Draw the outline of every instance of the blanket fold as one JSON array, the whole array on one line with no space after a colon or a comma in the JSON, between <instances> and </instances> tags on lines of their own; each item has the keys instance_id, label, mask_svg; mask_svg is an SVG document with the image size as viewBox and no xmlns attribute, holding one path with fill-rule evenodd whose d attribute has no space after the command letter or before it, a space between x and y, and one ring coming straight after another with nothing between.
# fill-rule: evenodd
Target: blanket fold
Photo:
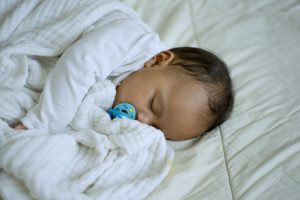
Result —
<instances>
[{"instance_id":1,"label":"blanket fold","mask_svg":"<svg viewBox=\"0 0 300 200\"><path fill-rule=\"evenodd\" d=\"M132 16L137 17L134 11L129 7L122 4L115 0L82 0L75 0L71 2L67 0L57 1L41 1L31 0L23 1L0 1L0 8L5 11L5 7L13 11L7 16L1 16L0 23L0 30L6 30L1 32L0 37L0 44L1 48L0 55L0 69L1 73L0 80L0 86L4 86L10 88L19 88L25 84L30 62L33 56L52 57L61 55L63 51L78 39L79 36L91 28L93 24L109 13L115 11L119 11L124 12ZM18 66L23 65L22 68Z\"/></svg>"},{"instance_id":2,"label":"blanket fold","mask_svg":"<svg viewBox=\"0 0 300 200\"><path fill-rule=\"evenodd\" d=\"M131 9L116 1L82 0L67 1L69 0L38 1L34 0L16 1L0 1L0 8L6 16L0 14L0 30L7 30L0 33L0 136L0 196L4 199L47 199L51 200L84 199L144 199L168 174L173 158L173 150L167 146L163 133L155 128L134 120L124 119L117 119L111 120L105 110L111 106L115 95L115 85L109 81L100 81L90 89L79 108L77 113L73 120L67 128L57 133L45 133L40 130L17 131L10 128L8 124L25 115L27 110L36 104L48 73L52 68L61 53L85 31L107 14L116 10L120 10L131 15L135 15Z\"/></svg>"}]
</instances>

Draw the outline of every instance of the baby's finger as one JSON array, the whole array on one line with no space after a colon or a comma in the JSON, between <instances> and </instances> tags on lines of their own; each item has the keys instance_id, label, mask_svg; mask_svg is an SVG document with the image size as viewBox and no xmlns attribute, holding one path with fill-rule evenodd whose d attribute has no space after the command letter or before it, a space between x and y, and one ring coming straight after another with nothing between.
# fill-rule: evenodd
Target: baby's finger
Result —
<instances>
[{"instance_id":1,"label":"baby's finger","mask_svg":"<svg viewBox=\"0 0 300 200\"><path fill-rule=\"evenodd\" d=\"M13 128L16 130L26 130L27 128L22 124L18 124L20 125L17 125Z\"/></svg>"}]
</instances>

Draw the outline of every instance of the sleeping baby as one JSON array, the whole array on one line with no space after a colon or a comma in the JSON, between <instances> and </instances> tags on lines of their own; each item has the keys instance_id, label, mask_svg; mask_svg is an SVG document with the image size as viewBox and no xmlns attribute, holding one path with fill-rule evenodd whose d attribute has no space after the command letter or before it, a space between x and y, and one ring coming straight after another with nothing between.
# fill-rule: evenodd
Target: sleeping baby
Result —
<instances>
[{"instance_id":1,"label":"sleeping baby","mask_svg":"<svg viewBox=\"0 0 300 200\"><path fill-rule=\"evenodd\" d=\"M136 17L127 14L120 11L113 11L95 24L64 52L48 76L41 96L38 103L18 122L11 126L15 129L41 129L48 132L55 132L63 129L71 122L75 115L79 106L91 87L99 81L110 80L116 85L116 94L113 107L127 103L136 113L133 119L160 129L168 140L185 140L200 136L220 125L227 119L232 109L234 99L231 80L226 64L214 54L203 49L191 47L183 47L168 49L156 33L151 30L147 25Z\"/></svg>"}]
</instances>

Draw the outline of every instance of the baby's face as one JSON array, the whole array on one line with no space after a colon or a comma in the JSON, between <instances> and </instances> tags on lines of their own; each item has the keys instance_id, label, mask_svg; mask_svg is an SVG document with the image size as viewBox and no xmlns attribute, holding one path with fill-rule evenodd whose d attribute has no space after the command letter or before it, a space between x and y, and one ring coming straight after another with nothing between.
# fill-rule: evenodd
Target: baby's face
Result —
<instances>
[{"instance_id":1,"label":"baby's face","mask_svg":"<svg viewBox=\"0 0 300 200\"><path fill-rule=\"evenodd\" d=\"M114 102L114 105L124 102L133 104L137 112L137 120L155 127L163 131L166 139L175 140L183 140L190 139L199 135L208 129L207 122L209 116L204 113L209 113L208 102L206 93L200 82L193 79L189 76L183 73L170 68L170 66L165 67L155 66L145 67L138 71L128 76L117 88L116 98Z\"/></svg>"}]
</instances>

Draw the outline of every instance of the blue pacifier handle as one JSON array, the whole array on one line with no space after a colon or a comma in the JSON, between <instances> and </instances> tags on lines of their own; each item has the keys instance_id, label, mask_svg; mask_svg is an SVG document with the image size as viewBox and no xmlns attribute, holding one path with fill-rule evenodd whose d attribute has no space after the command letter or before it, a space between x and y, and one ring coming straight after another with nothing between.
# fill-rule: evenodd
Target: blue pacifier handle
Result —
<instances>
[{"instance_id":1,"label":"blue pacifier handle","mask_svg":"<svg viewBox=\"0 0 300 200\"><path fill-rule=\"evenodd\" d=\"M126 103L121 103L117 105L113 108L111 108L106 112L108 112L111 118L111 119L118 118L126 118L133 119L133 121L136 117L136 110L132 104Z\"/></svg>"}]
</instances>

